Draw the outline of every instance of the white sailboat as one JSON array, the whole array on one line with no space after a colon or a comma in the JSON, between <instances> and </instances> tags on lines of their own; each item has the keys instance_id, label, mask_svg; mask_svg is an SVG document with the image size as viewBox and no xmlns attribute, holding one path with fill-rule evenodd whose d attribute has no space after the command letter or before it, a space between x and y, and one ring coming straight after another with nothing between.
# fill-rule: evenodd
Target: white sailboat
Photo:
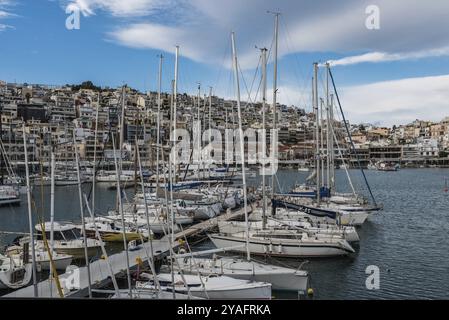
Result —
<instances>
[{"instance_id":1,"label":"white sailboat","mask_svg":"<svg viewBox=\"0 0 449 320\"><path fill-rule=\"evenodd\" d=\"M37 243L35 246L36 264L37 270L49 271L51 268L50 256L47 250L43 247L39 246ZM53 252L51 256L56 270L65 270L71 263L73 259L71 255L56 253L58 252ZM23 249L23 241L21 246L16 245L8 247L5 253L7 257L13 256L17 256L23 259L24 252ZM31 260L31 254L28 252L29 256L29 260Z\"/></svg>"},{"instance_id":2,"label":"white sailboat","mask_svg":"<svg viewBox=\"0 0 449 320\"><path fill-rule=\"evenodd\" d=\"M231 257L222 257L214 255L214 258L200 258L186 257L178 259L178 264L184 273L193 274L199 274L207 276L216 274L244 280L251 280L259 282L268 282L272 284L272 289L287 291L306 292L309 287L309 279L308 272L306 271L283 267L270 265L254 261L246 261L239 258Z\"/></svg>"},{"instance_id":3,"label":"white sailboat","mask_svg":"<svg viewBox=\"0 0 449 320\"><path fill-rule=\"evenodd\" d=\"M272 292L270 283L244 280L237 279L225 276L213 275L204 276L202 275L186 275L174 274L174 283L171 274L167 273L159 273L156 277L160 284L161 290L183 294L206 299L263 299L267 300L271 299ZM147 275L148 281L138 281L135 288L139 290L155 290L154 277L151 275Z\"/></svg>"},{"instance_id":4,"label":"white sailboat","mask_svg":"<svg viewBox=\"0 0 449 320\"><path fill-rule=\"evenodd\" d=\"M57 253L71 255L75 259L84 259L85 254L84 249L85 242L87 246L88 257L94 257L100 252L100 245L99 241L94 239L84 238L76 225L70 224L63 224L55 221L53 224L54 239L53 244L53 248ZM36 244L42 247L44 246L42 232L42 225L39 224L34 228L38 231ZM46 238L51 239L50 231L51 229L51 222L45 222L44 225Z\"/></svg>"},{"instance_id":5,"label":"white sailboat","mask_svg":"<svg viewBox=\"0 0 449 320\"><path fill-rule=\"evenodd\" d=\"M258 255L279 257L294 258L324 257L343 256L355 252L349 243L342 237L321 237L317 236L311 237L305 232L299 232L291 230L279 230L266 229L262 230L250 231L249 240L249 249L252 254ZM245 249L237 249L239 245L245 244L246 240L246 232L239 232L231 235L225 234L209 234L209 237L216 247L220 248L233 247L237 248L232 250L238 252L245 252Z\"/></svg>"},{"instance_id":6,"label":"white sailboat","mask_svg":"<svg viewBox=\"0 0 449 320\"><path fill-rule=\"evenodd\" d=\"M28 285L31 281L33 272L31 263L24 263L22 259L17 255L7 257L1 254L0 255L0 289L18 289Z\"/></svg>"}]
</instances>

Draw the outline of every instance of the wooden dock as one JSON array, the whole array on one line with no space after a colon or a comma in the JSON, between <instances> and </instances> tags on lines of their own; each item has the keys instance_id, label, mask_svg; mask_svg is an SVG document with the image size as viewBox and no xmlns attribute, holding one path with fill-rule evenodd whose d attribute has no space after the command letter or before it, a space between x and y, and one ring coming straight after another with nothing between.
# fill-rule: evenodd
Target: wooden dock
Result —
<instances>
[{"instance_id":1,"label":"wooden dock","mask_svg":"<svg viewBox=\"0 0 449 320\"><path fill-rule=\"evenodd\" d=\"M78 267L76 273L72 272L61 274L59 278L64 290L65 297L74 298L79 298L88 296L88 284L87 267ZM244 216L244 209L241 208L235 211L228 212L219 216L191 226L174 235L174 240L182 240L208 231L218 226L218 222L230 220ZM109 267L107 261L102 258L91 263L90 266L92 289L99 289L111 283ZM147 262L147 252L150 253L150 243L145 243L137 250L133 251L129 251L129 261L131 269L135 269L140 261ZM124 251L109 256L109 261L115 275L126 274L127 265L126 262L126 254ZM38 283L38 298L59 298L55 282L50 280L46 280ZM169 254L170 246L168 236L158 240L152 240L153 250L153 254L156 261L161 259ZM31 285L8 294L1 297L0 298L34 298L34 287ZM78 288L70 291L66 288L70 286L71 279L80 283L71 283ZM178 241L172 245L175 249L179 244ZM248 213L252 212L252 206L248 206Z\"/></svg>"}]
</instances>

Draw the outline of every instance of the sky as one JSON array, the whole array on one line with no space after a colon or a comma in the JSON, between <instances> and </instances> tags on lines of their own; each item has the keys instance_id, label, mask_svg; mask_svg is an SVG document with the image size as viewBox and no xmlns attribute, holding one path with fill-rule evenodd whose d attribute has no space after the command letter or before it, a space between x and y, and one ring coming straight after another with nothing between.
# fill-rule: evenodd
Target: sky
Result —
<instances>
[{"instance_id":1,"label":"sky","mask_svg":"<svg viewBox=\"0 0 449 320\"><path fill-rule=\"evenodd\" d=\"M230 33L235 32L237 53L241 76L242 100L261 100L260 48L270 48L268 71L268 100L272 100L273 66L274 12L280 12L278 64L278 102L311 110L311 87L314 62L330 62L342 105L348 119L352 122L382 125L405 124L417 119L438 121L449 115L449 0L424 1L420 0L314 0L125 0L0 0L0 81L58 85L79 83L88 79L101 86L117 87L126 84L143 91L157 91L159 55L163 54L163 91L169 91L171 81L174 77L174 54L176 45L180 46L178 91L196 94L199 82L203 94L213 87L213 94L227 98L235 98L233 78ZM73 12L80 12L79 29L68 29L66 21L73 22ZM321 67L319 77L320 96L324 96L325 72Z\"/></svg>"}]
</instances>

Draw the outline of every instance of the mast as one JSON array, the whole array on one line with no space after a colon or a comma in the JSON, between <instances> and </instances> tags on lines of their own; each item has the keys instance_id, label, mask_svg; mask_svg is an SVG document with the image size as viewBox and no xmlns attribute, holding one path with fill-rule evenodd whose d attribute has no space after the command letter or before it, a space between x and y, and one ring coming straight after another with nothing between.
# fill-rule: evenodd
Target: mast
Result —
<instances>
[{"instance_id":1,"label":"mast","mask_svg":"<svg viewBox=\"0 0 449 320\"><path fill-rule=\"evenodd\" d=\"M329 63L326 63L326 118L326 168L327 184L327 188L331 188L331 174L330 170L331 164L331 152L330 154L331 149L330 124L330 113L329 84L329 72L328 74Z\"/></svg>"},{"instance_id":2,"label":"mast","mask_svg":"<svg viewBox=\"0 0 449 320\"><path fill-rule=\"evenodd\" d=\"M89 298L92 298L91 278L90 267L90 263L88 253L87 241L87 237L85 227L84 211L84 207L82 197L81 179L79 157L76 142L75 130L73 130L73 143L75 155L76 163L76 167L78 183L79 200L80 206L81 223L83 238L84 251L84 255L86 263L88 279L88 286Z\"/></svg>"},{"instance_id":3,"label":"mast","mask_svg":"<svg viewBox=\"0 0 449 320\"><path fill-rule=\"evenodd\" d=\"M95 123L94 142L94 151L93 164L92 177L93 175L92 182L92 213L95 214L95 193L96 173L96 162L97 144L98 120L100 104L100 91L98 94L98 103L96 113Z\"/></svg>"},{"instance_id":4,"label":"mast","mask_svg":"<svg viewBox=\"0 0 449 320\"><path fill-rule=\"evenodd\" d=\"M263 208L262 206L263 214L263 229L266 229L267 220L266 213L267 208L266 197L266 184L265 169L266 147L266 115L265 111L266 105L267 78L267 48L261 49L262 55L262 95L263 93L262 100L262 118L263 126L262 133L263 131L262 145L263 143L262 150L262 188Z\"/></svg>"},{"instance_id":5,"label":"mast","mask_svg":"<svg viewBox=\"0 0 449 320\"><path fill-rule=\"evenodd\" d=\"M121 173L120 168L117 162L115 140L112 136L113 151L114 155L114 161L116 172L117 193L118 207L121 218L123 233L123 244L126 257L127 274L128 286L129 297L133 297L132 296L131 277L130 272L128 245L126 238L125 222L123 209L121 189L120 183L120 179ZM121 148L120 151L121 153Z\"/></svg>"},{"instance_id":6,"label":"mast","mask_svg":"<svg viewBox=\"0 0 449 320\"><path fill-rule=\"evenodd\" d=\"M211 124L211 118L212 100L212 87L209 87L209 103L208 118L208 123L209 135L208 140L209 138L209 144L212 145L212 141ZM210 181L211 177L211 169L209 164L209 176L208 178ZM210 186L210 183L209 184Z\"/></svg>"},{"instance_id":7,"label":"mast","mask_svg":"<svg viewBox=\"0 0 449 320\"><path fill-rule=\"evenodd\" d=\"M274 69L273 90L273 130L277 130L277 86L278 52L278 33L279 17L280 13L274 13L275 17L275 23L274 34L275 38L274 55ZM270 140L271 144L272 152L272 163L276 162L274 158L278 155L275 154L274 141L274 131ZM271 188L272 194L272 198L274 198L275 190L275 174L276 173L272 172Z\"/></svg>"},{"instance_id":8,"label":"mast","mask_svg":"<svg viewBox=\"0 0 449 320\"><path fill-rule=\"evenodd\" d=\"M325 187L325 162L324 164L325 159L324 150L324 115L323 113L324 101L321 97L320 100L320 128L321 126L320 135L320 152L322 153L321 162L321 187Z\"/></svg>"},{"instance_id":9,"label":"mast","mask_svg":"<svg viewBox=\"0 0 449 320\"><path fill-rule=\"evenodd\" d=\"M200 177L201 169L200 163L202 162L201 147L201 136L202 126L200 113L200 109L201 103L200 104L201 94L201 85L199 82L198 85L197 106L197 122L198 126L197 131L198 129L197 146L197 150L198 161L197 166L198 178Z\"/></svg>"},{"instance_id":10,"label":"mast","mask_svg":"<svg viewBox=\"0 0 449 320\"><path fill-rule=\"evenodd\" d=\"M123 156L122 155L122 151L124 140L124 134L125 114L125 108L126 102L125 104L126 92L126 86L125 84L122 88L121 114L120 125L120 133L119 138L120 136L119 145L120 158L119 167L120 171L116 172L116 174L119 174L119 180L121 179L122 167L122 160Z\"/></svg>"},{"instance_id":11,"label":"mast","mask_svg":"<svg viewBox=\"0 0 449 320\"><path fill-rule=\"evenodd\" d=\"M52 255L54 252L54 224L55 192L55 156L54 151L52 145L51 152L51 181L50 202L50 249ZM53 273L52 267L53 267L51 263L50 265L50 278Z\"/></svg>"},{"instance_id":12,"label":"mast","mask_svg":"<svg viewBox=\"0 0 449 320\"><path fill-rule=\"evenodd\" d=\"M176 144L178 139L177 134L177 99L178 79L179 57L179 46L176 46L175 57L175 73L173 91L173 96L174 94L173 101L173 119L174 141L174 151L175 149L173 162L174 166L174 180L176 183L176 155Z\"/></svg>"},{"instance_id":13,"label":"mast","mask_svg":"<svg viewBox=\"0 0 449 320\"><path fill-rule=\"evenodd\" d=\"M33 286L33 293L35 298L38 297L37 276L36 263L36 259L34 237L34 227L32 219L32 206L31 189L29 176L28 157L26 136L25 127L25 121L22 125L23 133L23 140L24 148L25 164L26 176L27 192L28 212L29 228L30 238L30 242L32 257L32 264ZM42 230L43 234L46 230Z\"/></svg>"},{"instance_id":14,"label":"mast","mask_svg":"<svg viewBox=\"0 0 449 320\"><path fill-rule=\"evenodd\" d=\"M316 134L316 157L315 155L316 161L316 167L315 165L316 173L316 183L317 201L318 206L321 200L320 187L321 187L320 174L320 149L319 138L320 130L319 125L318 90L318 85L317 81L318 73L318 63L314 63L314 67L313 88L313 105L315 113L316 127L315 136Z\"/></svg>"},{"instance_id":15,"label":"mast","mask_svg":"<svg viewBox=\"0 0 449 320\"><path fill-rule=\"evenodd\" d=\"M235 43L235 36L234 32L231 33L232 49L233 59L235 82L236 92L237 98L238 120L239 130L240 150L240 154L242 170L243 195L244 199L245 226L246 238L247 261L250 261L249 238L248 211L247 213L247 191L246 182L245 165L244 142L241 113L240 88L239 82L238 65L237 55Z\"/></svg>"},{"instance_id":16,"label":"mast","mask_svg":"<svg viewBox=\"0 0 449 320\"><path fill-rule=\"evenodd\" d=\"M156 172L157 184L156 184L158 187L159 179L159 164L160 152L159 148L160 144L160 117L161 101L162 79L162 77L163 55L161 54L159 58L160 58L159 63L158 86L158 97L157 118L157 127L156 140L157 138L156 145L157 143L156 152ZM142 183L143 185L143 181L142 179Z\"/></svg>"},{"instance_id":17,"label":"mast","mask_svg":"<svg viewBox=\"0 0 449 320\"><path fill-rule=\"evenodd\" d=\"M332 93L330 96L330 108L329 112L330 118L330 127L331 145L330 143L331 149L331 154L330 152L331 158L331 168L330 166L331 174L331 182L330 186L332 190L335 190L335 160L334 143L335 143L333 131L334 131L333 125L334 127L334 96Z\"/></svg>"},{"instance_id":18,"label":"mast","mask_svg":"<svg viewBox=\"0 0 449 320\"><path fill-rule=\"evenodd\" d=\"M141 190L143 195L146 221L148 233L148 239L150 246L150 250L151 254L147 257L152 260L148 262L151 270L154 276L156 274L154 260L154 252L150 226L147 200L145 191L145 187L143 181L143 174L141 160L140 156L140 152L138 151L136 157L137 155L137 161L139 168L141 182ZM160 286L159 282L155 276L154 280L155 279L156 288L160 290ZM136 150L138 147L136 142L136 144Z\"/></svg>"}]
</instances>

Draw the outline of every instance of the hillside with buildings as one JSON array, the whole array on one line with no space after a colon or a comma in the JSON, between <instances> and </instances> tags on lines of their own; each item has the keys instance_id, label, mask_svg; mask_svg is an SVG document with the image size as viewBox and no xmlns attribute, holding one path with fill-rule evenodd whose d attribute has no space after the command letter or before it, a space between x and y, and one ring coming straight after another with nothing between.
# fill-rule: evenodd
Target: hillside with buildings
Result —
<instances>
[{"instance_id":1,"label":"hillside with buildings","mask_svg":"<svg viewBox=\"0 0 449 320\"><path fill-rule=\"evenodd\" d=\"M119 114L121 107L122 88L97 88L93 84L73 86L55 86L20 84L0 82L0 105L1 115L0 130L4 150L12 163L23 161L22 119L26 121L26 128L29 139L29 157L34 162L48 162L51 146L55 147L58 161L70 161L74 158L72 138L75 129L76 145L80 153L81 160L90 161L94 160L95 131L95 122L98 112L97 157L112 160L112 145L107 136L117 132ZM399 124L391 128L379 127L367 124L349 124L355 151L349 145L349 140L342 123L336 121L334 125L343 157L354 164L357 155L365 167L369 162L384 161L399 163L403 166L445 166L449 164L449 117L439 122L417 120L409 124ZM134 156L135 141L137 140L143 159L147 161L151 160L150 142L154 142L156 137L157 93L153 92L143 93L125 86L125 106L124 159L132 161ZM309 161L313 158L315 125L314 115L293 106L278 105L279 159L285 166ZM237 121L237 110L234 102L211 96L211 128L220 129L236 127ZM197 114L198 97L185 94L178 94L177 121L178 128L190 128ZM262 104L244 103L242 118L244 128L262 128ZM170 107L172 99L170 94L162 93L161 116L162 120L160 134L163 142L168 142L170 129ZM208 112L209 96L200 97L200 106L203 123L208 127ZM267 109L268 123L271 123L271 112Z\"/></svg>"}]
</instances>

